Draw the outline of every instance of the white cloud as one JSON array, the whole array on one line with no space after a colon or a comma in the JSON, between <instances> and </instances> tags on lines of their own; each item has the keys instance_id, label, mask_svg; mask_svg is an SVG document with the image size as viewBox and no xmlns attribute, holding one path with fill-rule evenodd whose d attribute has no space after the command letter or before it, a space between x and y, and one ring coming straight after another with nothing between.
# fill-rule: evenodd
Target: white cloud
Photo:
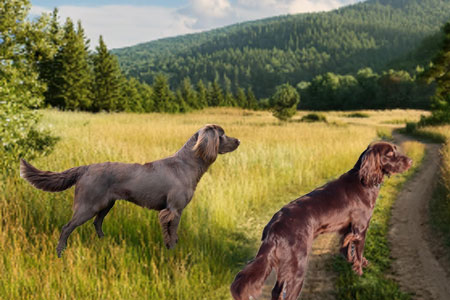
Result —
<instances>
[{"instance_id":1,"label":"white cloud","mask_svg":"<svg viewBox=\"0 0 450 300\"><path fill-rule=\"evenodd\" d=\"M91 41L91 49L97 45L99 34L103 36L108 48L115 48L129 46L161 38L206 30L249 20L253 20L278 15L332 10L347 4L352 4L363 0L190 0L185 7L172 8L157 6L109 5L99 6L84 6L66 5L58 7L62 23L68 17L75 21L81 20L87 36ZM44 12L50 12L51 8L32 6L31 14L40 14Z\"/></svg>"},{"instance_id":2,"label":"white cloud","mask_svg":"<svg viewBox=\"0 0 450 300\"><path fill-rule=\"evenodd\" d=\"M175 9L153 6L106 5L108 6L87 7L85 6L58 6L59 14L62 24L68 16L74 21L80 20L87 36L91 41L91 48L95 48L98 43L99 36L102 35L109 49L134 45L143 42L165 37L195 32L192 26L195 20L188 16L179 14ZM33 6L30 14L39 14L43 12L50 12L51 10L46 8Z\"/></svg>"}]
</instances>

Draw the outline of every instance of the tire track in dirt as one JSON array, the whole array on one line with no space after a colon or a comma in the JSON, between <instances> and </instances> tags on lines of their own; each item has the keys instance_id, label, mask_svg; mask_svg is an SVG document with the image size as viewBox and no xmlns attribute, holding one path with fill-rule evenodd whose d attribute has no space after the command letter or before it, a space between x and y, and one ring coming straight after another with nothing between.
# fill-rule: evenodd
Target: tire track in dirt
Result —
<instances>
[{"instance_id":1,"label":"tire track in dirt","mask_svg":"<svg viewBox=\"0 0 450 300\"><path fill-rule=\"evenodd\" d=\"M445 262L434 255L435 249L439 247L439 242L436 238L436 234L431 231L428 222L428 205L439 175L440 156L439 151L440 146L436 144L426 144L426 155L418 171L403 187L392 209L392 216L390 222L389 238L391 254L394 259L392 266L393 270L393 279L398 281L403 290L412 294L412 299L441 300L450 300L450 276L448 266L444 268ZM397 134L393 136L397 142L402 142L410 138Z\"/></svg>"}]
</instances>

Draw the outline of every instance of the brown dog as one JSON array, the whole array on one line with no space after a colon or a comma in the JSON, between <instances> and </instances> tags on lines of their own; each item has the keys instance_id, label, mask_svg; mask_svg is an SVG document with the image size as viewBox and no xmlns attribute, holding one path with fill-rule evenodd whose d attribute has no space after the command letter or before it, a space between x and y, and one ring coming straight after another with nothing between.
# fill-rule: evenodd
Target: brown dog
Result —
<instances>
[{"instance_id":1,"label":"brown dog","mask_svg":"<svg viewBox=\"0 0 450 300\"><path fill-rule=\"evenodd\" d=\"M170 249L178 242L177 231L182 211L192 198L198 182L211 164L216 160L217 155L233 151L241 144L238 139L226 136L223 129L216 125L207 125L192 136L178 152L167 158L144 164L113 163L109 162L77 167L58 173L39 170L21 159L20 174L36 188L52 192L62 191L76 184L72 219L63 227L57 248L57 253L59 257L66 246L68 237L76 227L81 225L95 216L94 226L99 237L103 237L102 224L104 218L113 206L116 200L121 199L127 200L143 207L160 211L159 218L166 247Z\"/></svg>"},{"instance_id":2,"label":"brown dog","mask_svg":"<svg viewBox=\"0 0 450 300\"><path fill-rule=\"evenodd\" d=\"M384 175L404 172L413 164L411 159L399 153L395 145L385 142L378 142L371 145L363 152L355 165L352 169L335 180L289 203L276 213L264 229L262 236L262 244L255 258L242 271L238 273L231 287L232 296L237 300L246 300L258 297L264 282L273 268L277 273L277 281L272 291L272 300L282 299L291 300L297 299L301 291L306 273L308 256L314 239L320 234L328 232L338 232L343 235L341 251L345 254L347 260L353 263L353 270L362 276L362 268L368 264L367 260L363 257L363 253L366 234L378 194Z\"/></svg>"}]
</instances>

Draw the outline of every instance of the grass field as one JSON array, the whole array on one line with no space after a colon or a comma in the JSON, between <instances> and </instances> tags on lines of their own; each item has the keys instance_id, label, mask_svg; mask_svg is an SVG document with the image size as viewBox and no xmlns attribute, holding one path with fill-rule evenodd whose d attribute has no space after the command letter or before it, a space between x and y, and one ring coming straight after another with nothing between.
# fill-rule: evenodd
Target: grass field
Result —
<instances>
[{"instance_id":1,"label":"grass field","mask_svg":"<svg viewBox=\"0 0 450 300\"><path fill-rule=\"evenodd\" d=\"M184 211L179 230L179 242L175 249L168 251L163 244L156 213L125 202L118 202L104 221L105 238L101 240L96 237L92 221L76 229L69 239L68 247L61 260L57 258L55 250L61 227L70 219L73 189L60 193L48 193L36 190L16 176L1 183L0 214L0 299L230 299L228 288L236 273L255 254L263 227L274 213L284 204L350 169L366 146L380 136L390 136L390 128L404 120L417 121L422 111L365 111L368 117L356 118L340 112L326 113L328 123L304 123L298 121L304 113L299 113L292 122L281 124L267 112L254 112L235 109L208 109L183 115L155 114L96 114L50 111L43 111L43 124L61 138L51 155L32 161L38 168L59 171L78 165L107 161L117 161L143 163L170 155L177 151L194 132L207 123L221 124L228 135L241 139L241 145L236 152L220 156L201 180L192 201ZM420 153L420 147L414 143L408 146L409 153Z\"/></svg>"}]
</instances>

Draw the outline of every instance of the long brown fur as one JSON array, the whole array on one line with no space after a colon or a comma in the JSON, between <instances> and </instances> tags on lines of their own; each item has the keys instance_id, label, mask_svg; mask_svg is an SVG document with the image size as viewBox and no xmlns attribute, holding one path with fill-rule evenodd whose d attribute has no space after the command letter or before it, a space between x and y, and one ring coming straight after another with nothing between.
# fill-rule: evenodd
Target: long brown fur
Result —
<instances>
[{"instance_id":1,"label":"long brown fur","mask_svg":"<svg viewBox=\"0 0 450 300\"><path fill-rule=\"evenodd\" d=\"M298 298L302 288L307 268L308 257L314 240L318 235L329 232L338 232L343 236L341 250L349 262L353 263L353 269L357 274L362 275L362 268L368 265L368 261L363 256L365 237L384 175L403 172L411 166L412 162L409 158L399 153L395 145L385 142L378 142L371 145L363 152L355 165L352 169L335 180L289 203L274 215L263 231L261 246L254 260L247 264L242 271L238 273L230 288L233 298L237 300L247 300L257 298L260 294L264 282L271 271L275 270L277 277L277 281L272 291L272 300L293 300Z\"/></svg>"}]
</instances>

